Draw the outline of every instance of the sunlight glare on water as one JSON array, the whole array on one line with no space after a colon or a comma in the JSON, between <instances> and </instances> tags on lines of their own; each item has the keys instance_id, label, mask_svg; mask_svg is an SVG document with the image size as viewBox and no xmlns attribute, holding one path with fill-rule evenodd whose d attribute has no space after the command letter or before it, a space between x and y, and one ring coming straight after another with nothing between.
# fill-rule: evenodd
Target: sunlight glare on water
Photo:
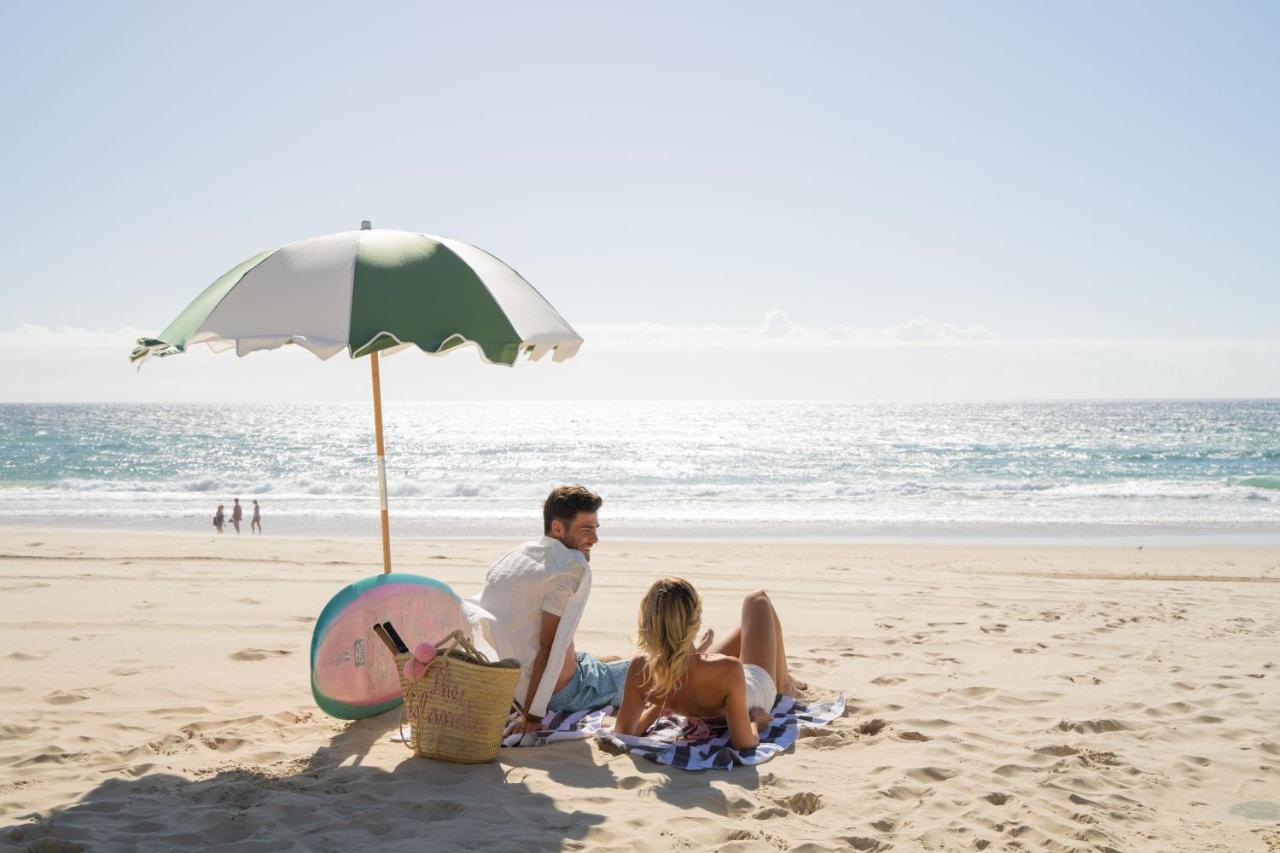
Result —
<instances>
[{"instance_id":1,"label":"sunlight glare on water","mask_svg":"<svg viewBox=\"0 0 1280 853\"><path fill-rule=\"evenodd\" d=\"M603 521L614 535L773 537L1041 536L1151 532L1280 535L1280 403L1273 401L1208 401L916 404L648 401L644 402L424 403L389 405L385 413L389 491L395 532L410 535L518 535L539 530L541 500L552 485L581 481L607 498ZM377 511L371 412L367 405L75 405L0 405L0 523L68 523L202 529L218 503L258 498L274 532L375 535Z\"/></svg>"}]
</instances>

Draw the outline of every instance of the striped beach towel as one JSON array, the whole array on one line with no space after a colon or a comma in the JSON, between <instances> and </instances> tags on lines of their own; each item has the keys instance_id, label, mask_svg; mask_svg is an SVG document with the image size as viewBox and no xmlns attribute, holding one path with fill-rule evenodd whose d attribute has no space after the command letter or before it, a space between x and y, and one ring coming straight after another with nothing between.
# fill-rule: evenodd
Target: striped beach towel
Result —
<instances>
[{"instance_id":1,"label":"striped beach towel","mask_svg":"<svg viewBox=\"0 0 1280 853\"><path fill-rule=\"evenodd\" d=\"M655 762L687 770L730 769L736 765L755 765L763 763L791 747L798 738L801 730L824 727L844 714L845 703L842 695L829 702L798 703L790 697L782 697L773 709L771 723L755 748L740 751L731 746L727 729L714 727L676 715L662 717L642 736L616 735L606 725L613 712L612 706L594 710L553 714L544 719L544 730L523 736L508 732L502 744L507 747L538 746L560 740L593 737Z\"/></svg>"},{"instance_id":2,"label":"striped beach towel","mask_svg":"<svg viewBox=\"0 0 1280 853\"><path fill-rule=\"evenodd\" d=\"M613 706L605 706L601 708L582 711L556 712L548 714L542 721L543 728L535 732L523 734L511 732L519 717L514 714L508 722L502 741L502 747L519 747L540 746L559 741L591 738L607 726L606 718L611 718L615 712Z\"/></svg>"}]
</instances>

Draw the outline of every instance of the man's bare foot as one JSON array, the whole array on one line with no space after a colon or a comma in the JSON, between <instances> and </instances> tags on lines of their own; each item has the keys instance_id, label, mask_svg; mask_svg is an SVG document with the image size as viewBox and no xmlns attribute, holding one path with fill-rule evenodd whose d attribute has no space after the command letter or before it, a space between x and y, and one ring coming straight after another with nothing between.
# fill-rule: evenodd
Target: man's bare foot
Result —
<instances>
[{"instance_id":1,"label":"man's bare foot","mask_svg":"<svg viewBox=\"0 0 1280 853\"><path fill-rule=\"evenodd\" d=\"M700 654L706 653L707 650L714 641L714 629L708 628L703 635L695 647L695 651Z\"/></svg>"}]
</instances>

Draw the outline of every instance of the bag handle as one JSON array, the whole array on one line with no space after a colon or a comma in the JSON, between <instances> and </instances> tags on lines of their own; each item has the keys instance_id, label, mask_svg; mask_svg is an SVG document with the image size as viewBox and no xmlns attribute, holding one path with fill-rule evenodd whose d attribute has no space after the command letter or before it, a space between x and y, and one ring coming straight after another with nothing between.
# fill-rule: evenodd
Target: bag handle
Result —
<instances>
[{"instance_id":1,"label":"bag handle","mask_svg":"<svg viewBox=\"0 0 1280 853\"><path fill-rule=\"evenodd\" d=\"M436 646L438 655L444 655L480 664L487 665L491 663L485 655L476 649L461 630L455 630Z\"/></svg>"},{"instance_id":2,"label":"bag handle","mask_svg":"<svg viewBox=\"0 0 1280 853\"><path fill-rule=\"evenodd\" d=\"M413 740L413 735L412 726L410 726L408 735L405 734L406 724L409 722L408 717L408 702L406 701L401 703L401 712L398 732L402 741L411 753L415 751Z\"/></svg>"}]
</instances>

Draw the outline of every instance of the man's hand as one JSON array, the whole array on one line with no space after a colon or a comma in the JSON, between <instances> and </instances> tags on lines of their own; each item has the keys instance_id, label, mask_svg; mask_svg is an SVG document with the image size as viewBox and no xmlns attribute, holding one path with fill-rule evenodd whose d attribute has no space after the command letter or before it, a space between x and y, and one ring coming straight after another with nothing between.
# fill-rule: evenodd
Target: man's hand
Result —
<instances>
[{"instance_id":1,"label":"man's hand","mask_svg":"<svg viewBox=\"0 0 1280 853\"><path fill-rule=\"evenodd\" d=\"M543 726L540 718L524 715L512 728L513 733L525 734L542 730Z\"/></svg>"}]
</instances>

